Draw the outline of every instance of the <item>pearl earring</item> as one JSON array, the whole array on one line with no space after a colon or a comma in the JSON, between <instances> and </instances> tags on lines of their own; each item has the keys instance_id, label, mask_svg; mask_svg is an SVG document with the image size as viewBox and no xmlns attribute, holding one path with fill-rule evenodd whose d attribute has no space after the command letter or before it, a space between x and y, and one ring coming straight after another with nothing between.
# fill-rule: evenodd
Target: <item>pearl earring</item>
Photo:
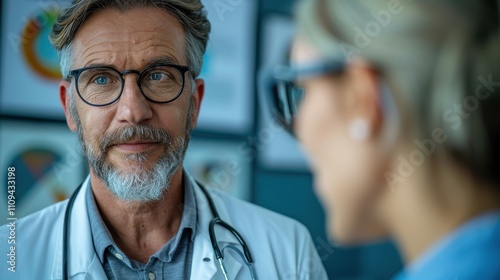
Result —
<instances>
[{"instance_id":1,"label":"pearl earring","mask_svg":"<svg viewBox=\"0 0 500 280\"><path fill-rule=\"evenodd\" d=\"M371 130L370 126L366 120L360 118L356 118L356 119L352 121L349 127L349 136L354 140L358 141L362 141L367 140L370 134Z\"/></svg>"}]
</instances>

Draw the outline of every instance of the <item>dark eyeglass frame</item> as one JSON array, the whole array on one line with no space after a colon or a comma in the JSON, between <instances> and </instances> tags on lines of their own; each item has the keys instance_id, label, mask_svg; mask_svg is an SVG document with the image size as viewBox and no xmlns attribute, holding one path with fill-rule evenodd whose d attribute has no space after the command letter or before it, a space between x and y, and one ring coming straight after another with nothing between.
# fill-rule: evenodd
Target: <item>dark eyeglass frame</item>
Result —
<instances>
[{"instance_id":1,"label":"dark eyeglass frame","mask_svg":"<svg viewBox=\"0 0 500 280\"><path fill-rule=\"evenodd\" d=\"M344 71L346 67L346 61L339 59L337 60L331 60L319 61L303 65L280 65L262 72L261 79L261 91L264 95L265 103L267 103L274 119L288 132L295 137L294 128L294 118L300 103L303 97L298 99L293 93L300 92L304 97L306 93L303 88L296 85L298 80L330 74L338 74Z\"/></svg>"},{"instance_id":2,"label":"dark eyeglass frame","mask_svg":"<svg viewBox=\"0 0 500 280\"><path fill-rule=\"evenodd\" d=\"M71 77L75 77L75 86L77 93L82 101L91 106L97 107L101 107L110 105L117 101L121 97L125 85L125 81L124 76L131 73L137 74L136 82L139 88L142 95L149 101L155 103L163 104L172 102L176 100L182 93L186 82L185 75L186 72L192 72L189 66L180 65L174 64L154 64L147 67L140 71L131 69L120 72L116 69L112 67L108 66L92 66L71 70L70 71L66 78L67 81L71 81ZM115 99L107 103L103 104L93 104L84 99L81 94L79 90L78 83L79 77L81 73L89 69L107 69L111 70L115 72L119 75L121 84L121 88L120 92ZM182 84L178 93L175 97L169 100L165 101L157 101L153 100L146 95L143 90L141 82L140 82L143 74L153 68L161 67L163 66L176 68L181 73L182 79Z\"/></svg>"}]
</instances>

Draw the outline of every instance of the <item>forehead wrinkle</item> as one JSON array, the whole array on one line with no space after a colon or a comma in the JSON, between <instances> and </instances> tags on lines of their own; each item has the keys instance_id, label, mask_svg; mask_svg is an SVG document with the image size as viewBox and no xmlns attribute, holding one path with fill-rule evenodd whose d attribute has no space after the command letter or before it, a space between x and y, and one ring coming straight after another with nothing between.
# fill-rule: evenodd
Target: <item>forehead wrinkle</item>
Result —
<instances>
[{"instance_id":1,"label":"forehead wrinkle","mask_svg":"<svg viewBox=\"0 0 500 280\"><path fill-rule=\"evenodd\" d=\"M166 47L162 45L150 45L140 50L144 54L142 57L134 56L138 65L148 64L159 58L167 58L171 60L175 64L184 64L185 60L183 55L178 55L173 49Z\"/></svg>"},{"instance_id":2,"label":"forehead wrinkle","mask_svg":"<svg viewBox=\"0 0 500 280\"><path fill-rule=\"evenodd\" d=\"M167 39L155 36L159 30L156 31L145 31L123 32L101 32L94 36L89 41L80 43L82 47L90 48L97 45L101 46L107 44L109 48L123 47L127 47L131 46L134 47L138 44L145 44L152 43L154 46L159 44L154 40L160 41L159 43L164 42L166 46L171 45L177 45L171 40L167 40ZM104 40L101 40L101 37L104 37ZM115 36L117 39L113 40ZM184 44L179 44L182 46ZM145 37L147 38L140 38Z\"/></svg>"},{"instance_id":3,"label":"forehead wrinkle","mask_svg":"<svg viewBox=\"0 0 500 280\"><path fill-rule=\"evenodd\" d=\"M91 63L103 63L113 65L113 62L122 60L123 61L130 58L134 61L136 65L142 66L149 61L158 57L168 57L176 64L186 64L187 59L184 53L184 48L182 48L178 51L170 44L168 44L168 40L160 39L156 42L149 40L131 44L125 40L111 41L93 44L89 43L81 46L82 50L82 54L79 56L84 67Z\"/></svg>"},{"instance_id":4,"label":"forehead wrinkle","mask_svg":"<svg viewBox=\"0 0 500 280\"><path fill-rule=\"evenodd\" d=\"M74 50L79 49L80 53L75 58L81 61L95 61L102 64L102 60L107 61L113 60L125 66L128 62L141 62L149 59L153 57L165 56L169 56L179 64L179 61L187 61L185 50L185 32L178 19L169 12L161 9L151 7L149 8L133 9L125 11L120 11L112 9L106 9L98 12L92 15L85 21L75 37L75 43ZM143 13L147 9L151 16L138 23L130 18L137 18L137 13Z\"/></svg>"}]
</instances>

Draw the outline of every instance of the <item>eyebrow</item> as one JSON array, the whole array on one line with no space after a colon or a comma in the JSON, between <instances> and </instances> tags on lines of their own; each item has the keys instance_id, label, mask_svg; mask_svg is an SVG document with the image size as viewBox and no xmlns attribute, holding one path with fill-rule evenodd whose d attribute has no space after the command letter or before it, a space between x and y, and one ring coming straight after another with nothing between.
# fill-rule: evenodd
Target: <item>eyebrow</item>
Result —
<instances>
[{"instance_id":1,"label":"eyebrow","mask_svg":"<svg viewBox=\"0 0 500 280\"><path fill-rule=\"evenodd\" d=\"M146 67L154 65L163 64L178 64L178 62L174 59L172 57L166 56L165 57L155 58L151 60L149 60Z\"/></svg>"},{"instance_id":2,"label":"eyebrow","mask_svg":"<svg viewBox=\"0 0 500 280\"><path fill-rule=\"evenodd\" d=\"M178 63L174 58L167 56L163 56L165 57L159 57L148 60L146 64L143 68L143 69L151 66L165 64L173 64L178 65ZM84 67L107 67L116 68L114 65L105 63L91 63ZM133 70L131 69L126 69L129 70Z\"/></svg>"}]
</instances>

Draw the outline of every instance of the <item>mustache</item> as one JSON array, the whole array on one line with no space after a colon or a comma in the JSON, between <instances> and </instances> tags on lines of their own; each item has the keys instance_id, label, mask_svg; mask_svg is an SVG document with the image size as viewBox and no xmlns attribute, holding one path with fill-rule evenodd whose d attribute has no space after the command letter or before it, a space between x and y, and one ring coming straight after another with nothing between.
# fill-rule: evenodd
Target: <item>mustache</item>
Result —
<instances>
[{"instance_id":1,"label":"mustache","mask_svg":"<svg viewBox=\"0 0 500 280\"><path fill-rule=\"evenodd\" d=\"M105 151L111 146L124 143L130 141L134 140L134 141L138 140L157 143L167 145L172 143L174 138L167 130L162 129L146 125L139 125L135 126L131 126L123 127L111 132L107 133L100 139L99 144L101 151Z\"/></svg>"}]
</instances>

